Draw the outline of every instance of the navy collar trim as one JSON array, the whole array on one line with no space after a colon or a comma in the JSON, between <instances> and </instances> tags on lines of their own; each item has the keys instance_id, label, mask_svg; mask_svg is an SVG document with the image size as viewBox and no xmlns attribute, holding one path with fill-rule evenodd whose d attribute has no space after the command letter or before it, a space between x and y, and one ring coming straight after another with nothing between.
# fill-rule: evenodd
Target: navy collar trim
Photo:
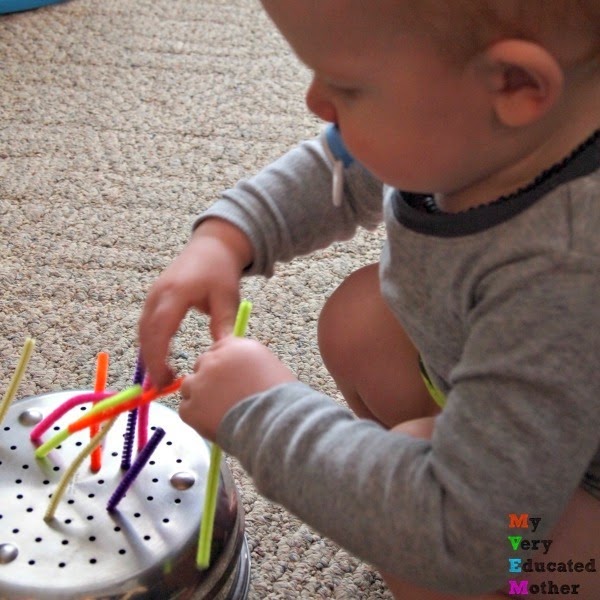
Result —
<instances>
[{"instance_id":1,"label":"navy collar trim","mask_svg":"<svg viewBox=\"0 0 600 600\"><path fill-rule=\"evenodd\" d=\"M458 237L477 233L509 220L529 207L558 187L575 179L589 175L600 168L600 129L596 132L562 161L542 173L530 184L508 196L504 196L492 202L457 213L428 212L420 208L429 195L395 191L392 201L392 205L395 217L403 225L410 229L423 234L444 237Z\"/></svg>"}]
</instances>

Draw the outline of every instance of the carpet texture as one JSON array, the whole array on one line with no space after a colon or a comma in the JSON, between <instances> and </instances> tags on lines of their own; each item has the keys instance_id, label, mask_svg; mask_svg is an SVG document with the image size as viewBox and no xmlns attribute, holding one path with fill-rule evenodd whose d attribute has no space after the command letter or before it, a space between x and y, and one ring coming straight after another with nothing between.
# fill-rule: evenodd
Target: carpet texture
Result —
<instances>
[{"instance_id":1,"label":"carpet texture","mask_svg":"<svg viewBox=\"0 0 600 600\"><path fill-rule=\"evenodd\" d=\"M35 337L37 346L17 397L90 386L94 376L96 354L103 349L111 354L109 385L120 389L131 382L137 353L136 324L149 285L179 252L189 235L192 218L215 199L221 190L264 166L303 139L315 135L322 127L303 105L309 75L291 53L255 0L74 0L29 12L0 16L0 389L4 394L26 336ZM377 573L296 519L284 509L262 499L235 460L228 458L246 509L246 529L252 560L251 598L391 598ZM378 258L382 233L361 233L351 241L281 266L272 279L254 278L244 282L244 295L255 304L247 333L266 344L307 383L341 400L321 362L316 343L316 323L323 301L349 272ZM196 355L210 344L205 319L197 314L188 315L173 343L173 363L181 374L191 370Z\"/></svg>"}]
</instances>

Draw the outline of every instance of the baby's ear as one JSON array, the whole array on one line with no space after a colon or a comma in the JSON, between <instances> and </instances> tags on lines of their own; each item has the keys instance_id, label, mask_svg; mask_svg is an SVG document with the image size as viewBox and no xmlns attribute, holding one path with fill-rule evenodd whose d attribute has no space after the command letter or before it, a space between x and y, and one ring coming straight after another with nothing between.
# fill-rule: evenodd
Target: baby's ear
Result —
<instances>
[{"instance_id":1,"label":"baby's ear","mask_svg":"<svg viewBox=\"0 0 600 600\"><path fill-rule=\"evenodd\" d=\"M561 66L552 54L542 46L536 43L517 39L506 39L493 43L483 53L485 85L492 95L493 109L498 120L507 127L520 127L529 125L539 120L553 107L560 96L563 88L563 72Z\"/></svg>"}]
</instances>

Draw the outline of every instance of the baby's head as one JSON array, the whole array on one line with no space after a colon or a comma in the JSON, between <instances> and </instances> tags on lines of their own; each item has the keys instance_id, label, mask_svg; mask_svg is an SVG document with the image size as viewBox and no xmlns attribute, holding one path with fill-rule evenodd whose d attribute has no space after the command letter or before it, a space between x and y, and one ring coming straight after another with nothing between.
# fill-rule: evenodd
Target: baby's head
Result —
<instances>
[{"instance_id":1,"label":"baby's head","mask_svg":"<svg viewBox=\"0 0 600 600\"><path fill-rule=\"evenodd\" d=\"M515 38L537 43L552 51L564 67L589 61L600 62L600 0L476 0L421 0L414 2L399 0L376 0L372 3L361 0L293 0L263 0L263 4L279 26L283 14L295 15L296 26L300 28L311 19L318 19L324 27L345 23L340 29L348 30L348 24L352 22L362 34L374 34L378 37L389 35L393 36L409 32L425 34L439 49L441 54L451 62L464 61L499 39Z\"/></svg>"},{"instance_id":2,"label":"baby's head","mask_svg":"<svg viewBox=\"0 0 600 600\"><path fill-rule=\"evenodd\" d=\"M459 62L466 60L488 46L501 39L519 39L537 43L552 52L565 68L590 61L595 61L597 67L600 60L600 0L479 0L475 3L471 0L424 0L408 3L391 0L388 4L394 19L427 33L443 54Z\"/></svg>"},{"instance_id":3,"label":"baby's head","mask_svg":"<svg viewBox=\"0 0 600 600\"><path fill-rule=\"evenodd\" d=\"M561 144L568 150L574 140L549 138L555 128L569 122L575 141L581 133L598 126L597 92L600 79L600 0L420 0L416 3L400 0L262 0L266 10L301 59L315 72L307 97L308 106L318 117L337 123L352 154L385 182L405 190L450 193L496 173L548 141L559 155L544 157L549 161L562 158ZM573 125L575 118L586 122Z\"/></svg>"}]
</instances>

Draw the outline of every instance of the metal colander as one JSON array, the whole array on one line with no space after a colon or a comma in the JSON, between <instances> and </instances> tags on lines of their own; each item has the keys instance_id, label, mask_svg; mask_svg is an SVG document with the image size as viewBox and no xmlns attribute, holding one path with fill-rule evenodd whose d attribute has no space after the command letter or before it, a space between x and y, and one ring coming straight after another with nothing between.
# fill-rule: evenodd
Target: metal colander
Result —
<instances>
[{"instance_id":1,"label":"metal colander","mask_svg":"<svg viewBox=\"0 0 600 600\"><path fill-rule=\"evenodd\" d=\"M216 598L229 600L246 598L249 585L249 555L244 534L243 512L232 476L223 462L211 557L211 567L205 571L196 570L195 559L209 460L209 448L202 438L165 405L152 403L149 414L149 428L160 427L167 433L114 511L109 513L105 506L122 478L121 457L127 418L121 416L104 441L102 469L92 474L88 461L83 463L58 506L54 519L48 523L43 519L51 496L64 472L89 440L89 432L83 431L71 436L44 459L36 459L29 434L33 426L65 400L86 391L77 390L32 397L13 403L0 428L0 600L52 600ZM89 409L84 405L69 412L43 437L49 437Z\"/></svg>"}]
</instances>

